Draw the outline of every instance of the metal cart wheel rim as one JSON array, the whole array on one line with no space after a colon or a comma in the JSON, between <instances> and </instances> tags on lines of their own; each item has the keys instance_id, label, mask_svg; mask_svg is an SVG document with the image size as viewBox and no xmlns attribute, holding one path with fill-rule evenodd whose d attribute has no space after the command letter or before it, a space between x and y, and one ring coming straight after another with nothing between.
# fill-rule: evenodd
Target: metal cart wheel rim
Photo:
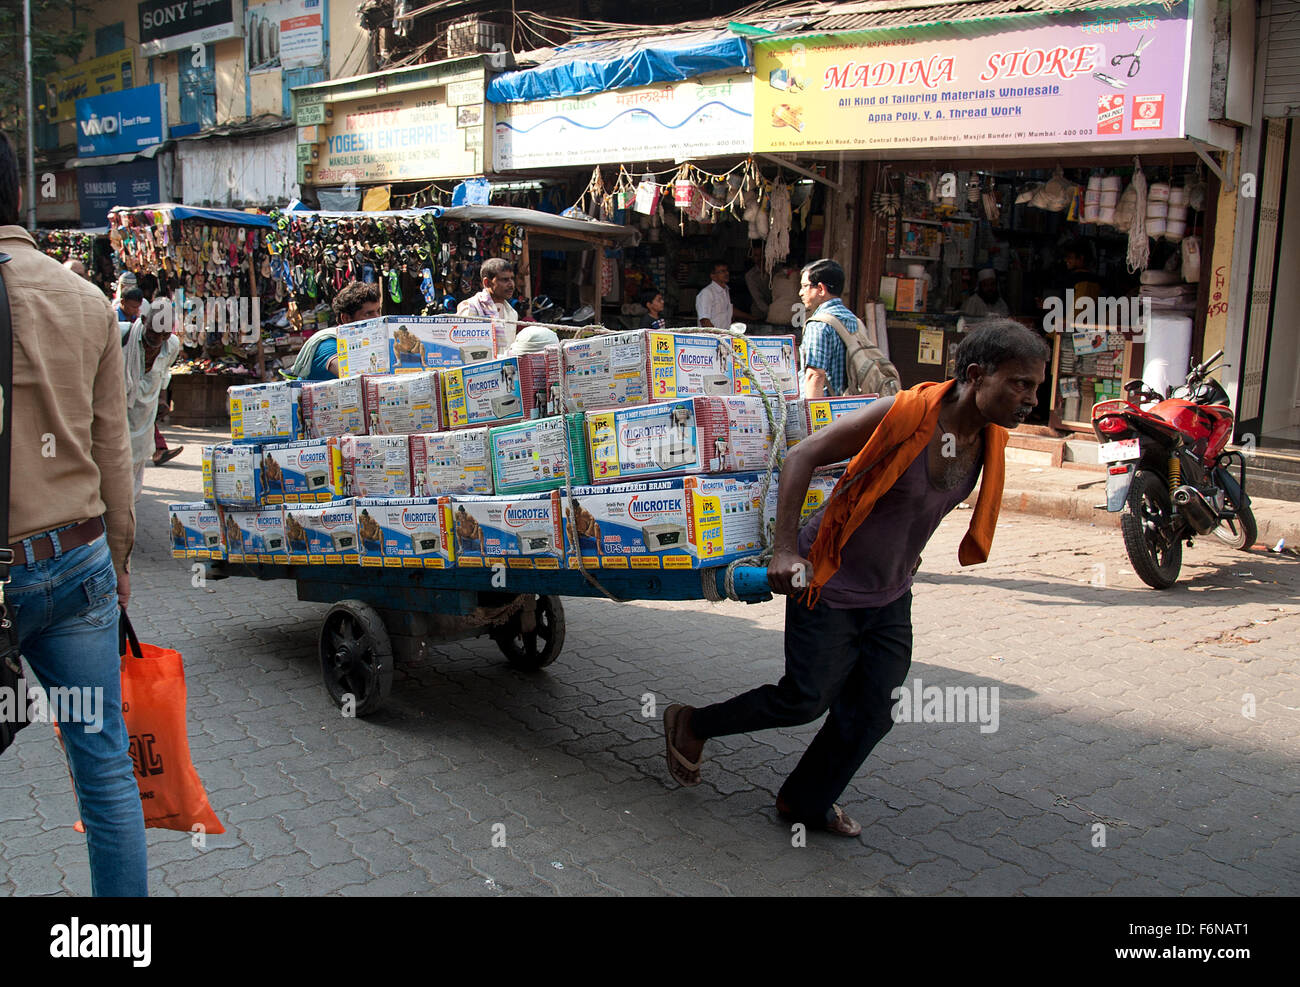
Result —
<instances>
[{"instance_id":1,"label":"metal cart wheel rim","mask_svg":"<svg viewBox=\"0 0 1300 987\"><path fill-rule=\"evenodd\" d=\"M393 662L391 642L381 617L373 608L358 600L343 600L333 605L322 621L319 644L319 654L324 683L331 700L341 708L346 708L351 697L352 712L359 716L369 715L379 709L391 691Z\"/></svg>"}]
</instances>

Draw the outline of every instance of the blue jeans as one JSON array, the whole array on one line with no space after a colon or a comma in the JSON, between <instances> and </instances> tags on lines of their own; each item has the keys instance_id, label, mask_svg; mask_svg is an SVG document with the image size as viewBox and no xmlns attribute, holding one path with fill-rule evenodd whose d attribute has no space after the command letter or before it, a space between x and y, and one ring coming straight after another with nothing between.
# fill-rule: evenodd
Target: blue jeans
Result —
<instances>
[{"instance_id":1,"label":"blue jeans","mask_svg":"<svg viewBox=\"0 0 1300 987\"><path fill-rule=\"evenodd\" d=\"M90 543L31 564L22 550L17 553L4 596L19 637L21 652L49 696L50 689L73 689L98 701L82 702L80 718L58 717L88 843L93 893L97 896L147 896L147 864L143 814L122 712L116 575L104 535ZM58 703L50 703L51 713L59 717Z\"/></svg>"}]
</instances>

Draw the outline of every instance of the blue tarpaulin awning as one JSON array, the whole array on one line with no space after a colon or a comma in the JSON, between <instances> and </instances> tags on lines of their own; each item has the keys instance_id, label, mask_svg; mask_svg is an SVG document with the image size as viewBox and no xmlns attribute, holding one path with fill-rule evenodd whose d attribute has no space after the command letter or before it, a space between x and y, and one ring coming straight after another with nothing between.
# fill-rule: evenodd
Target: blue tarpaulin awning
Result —
<instances>
[{"instance_id":1,"label":"blue tarpaulin awning","mask_svg":"<svg viewBox=\"0 0 1300 987\"><path fill-rule=\"evenodd\" d=\"M172 220L197 219L224 224L260 227L268 227L272 224L266 215L258 213L251 213L235 210L214 209L193 207L175 203L158 203L118 208L130 211L159 211L168 212Z\"/></svg>"},{"instance_id":2,"label":"blue tarpaulin awning","mask_svg":"<svg viewBox=\"0 0 1300 987\"><path fill-rule=\"evenodd\" d=\"M666 82L682 81L707 74L752 67L751 48L746 40L722 29L670 37L581 42L560 46L549 60L534 68L504 73L490 80L486 92L487 101L497 103L552 99Z\"/></svg>"}]
</instances>

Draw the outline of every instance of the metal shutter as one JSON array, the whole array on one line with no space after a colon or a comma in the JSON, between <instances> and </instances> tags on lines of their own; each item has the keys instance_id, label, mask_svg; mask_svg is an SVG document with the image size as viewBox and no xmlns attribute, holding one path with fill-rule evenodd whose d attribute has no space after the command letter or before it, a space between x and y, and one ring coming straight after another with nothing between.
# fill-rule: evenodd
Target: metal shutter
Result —
<instances>
[{"instance_id":1,"label":"metal shutter","mask_svg":"<svg viewBox=\"0 0 1300 987\"><path fill-rule=\"evenodd\" d=\"M1268 40L1267 64L1264 83L1264 116L1274 118L1300 115L1300 0L1270 0L1268 20L1260 26Z\"/></svg>"}]
</instances>

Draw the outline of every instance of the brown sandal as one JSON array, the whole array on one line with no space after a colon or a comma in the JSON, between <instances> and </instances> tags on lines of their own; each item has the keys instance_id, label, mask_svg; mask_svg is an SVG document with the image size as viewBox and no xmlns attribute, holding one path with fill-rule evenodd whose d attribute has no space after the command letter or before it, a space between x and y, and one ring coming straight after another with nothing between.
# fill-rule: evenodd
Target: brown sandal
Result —
<instances>
[{"instance_id":1,"label":"brown sandal","mask_svg":"<svg viewBox=\"0 0 1300 987\"><path fill-rule=\"evenodd\" d=\"M779 817L790 822L801 822L811 830L824 831L834 835L853 838L861 835L862 826L854 820L837 804L833 804L831 808L834 817L821 821L810 821L797 817L786 802L778 796L776 807Z\"/></svg>"},{"instance_id":2,"label":"brown sandal","mask_svg":"<svg viewBox=\"0 0 1300 987\"><path fill-rule=\"evenodd\" d=\"M701 784L700 762L693 762L687 759L675 746L673 742L676 732L678 717L691 709L681 704L672 704L665 709L663 718L666 743L666 756L669 773L683 787L692 787Z\"/></svg>"}]
</instances>

